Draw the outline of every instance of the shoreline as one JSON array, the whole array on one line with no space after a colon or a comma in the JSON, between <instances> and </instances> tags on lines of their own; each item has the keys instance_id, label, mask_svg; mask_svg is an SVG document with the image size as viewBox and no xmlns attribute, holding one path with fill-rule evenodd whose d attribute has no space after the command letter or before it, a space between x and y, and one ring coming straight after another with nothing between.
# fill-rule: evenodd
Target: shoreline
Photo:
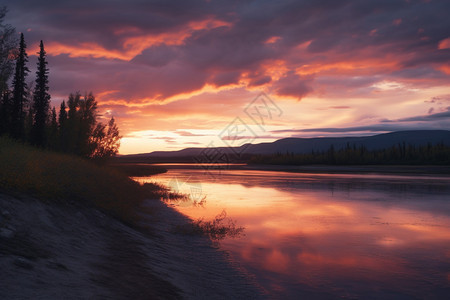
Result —
<instances>
[{"instance_id":1,"label":"shoreline","mask_svg":"<svg viewBox=\"0 0 450 300\"><path fill-rule=\"evenodd\" d=\"M409 175L439 175L450 176L450 166L423 165L305 165L301 166L285 165L248 165L243 169L258 170L277 171L301 173L319 173L342 174L391 174L408 176Z\"/></svg>"},{"instance_id":2,"label":"shoreline","mask_svg":"<svg viewBox=\"0 0 450 300\"><path fill-rule=\"evenodd\" d=\"M0 298L12 299L37 298L63 298L72 299L85 298L136 299L185 299L214 298L253 299L264 298L263 292L239 266L231 260L228 254L214 246L210 240L201 236L188 236L172 233L173 225L186 223L189 219L159 200L147 200L140 211L143 217L139 225L142 230L133 229L96 209L82 206L47 204L28 196L15 197L0 193L0 266L2 270L0 277Z\"/></svg>"},{"instance_id":3,"label":"shoreline","mask_svg":"<svg viewBox=\"0 0 450 300\"><path fill-rule=\"evenodd\" d=\"M205 166L193 163L149 163L148 165L164 166L167 170L174 169L205 169L206 167L210 170L248 170L271 171L285 172L304 173L316 173L320 174L324 173L337 174L383 174L413 176L418 175L431 175L450 176L450 166L432 165L279 165L257 164L245 164L241 163L231 164L223 164L217 167L213 164Z\"/></svg>"}]
</instances>

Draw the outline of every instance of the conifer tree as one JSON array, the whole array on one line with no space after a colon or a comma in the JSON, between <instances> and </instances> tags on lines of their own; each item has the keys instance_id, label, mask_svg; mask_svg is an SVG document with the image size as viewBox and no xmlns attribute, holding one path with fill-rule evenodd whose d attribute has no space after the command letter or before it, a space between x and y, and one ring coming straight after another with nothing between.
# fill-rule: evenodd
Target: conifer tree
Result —
<instances>
[{"instance_id":1,"label":"conifer tree","mask_svg":"<svg viewBox=\"0 0 450 300\"><path fill-rule=\"evenodd\" d=\"M8 133L10 129L10 112L11 108L10 93L6 91L7 92L4 92L0 100L0 135L2 135Z\"/></svg>"},{"instance_id":2,"label":"conifer tree","mask_svg":"<svg viewBox=\"0 0 450 300\"><path fill-rule=\"evenodd\" d=\"M58 117L58 122L59 128L58 132L59 134L58 138L59 142L59 146L58 147L60 151L67 152L68 150L68 139L67 141L68 135L68 126L67 122L68 116L67 114L65 101L63 101L60 106L60 109Z\"/></svg>"},{"instance_id":3,"label":"conifer tree","mask_svg":"<svg viewBox=\"0 0 450 300\"><path fill-rule=\"evenodd\" d=\"M50 120L48 146L52 149L57 149L58 143L58 125L56 109L54 106L51 111L51 115Z\"/></svg>"},{"instance_id":4,"label":"conifer tree","mask_svg":"<svg viewBox=\"0 0 450 300\"><path fill-rule=\"evenodd\" d=\"M46 54L42 40L41 39L40 46L40 51L38 52L39 56L37 65L36 80L36 84L33 96L33 103L34 117L33 124L31 141L33 145L40 146L44 146L46 143L46 128L49 110L50 96L48 92L49 88L48 83L48 73L49 71L47 67Z\"/></svg>"},{"instance_id":5,"label":"conifer tree","mask_svg":"<svg viewBox=\"0 0 450 300\"><path fill-rule=\"evenodd\" d=\"M17 49L17 40L15 30L16 29L9 24L5 24L4 21L7 11L6 7L0 7L0 97L4 97L4 94L8 92L8 81L12 74L14 70L14 61Z\"/></svg>"},{"instance_id":6,"label":"conifer tree","mask_svg":"<svg viewBox=\"0 0 450 300\"><path fill-rule=\"evenodd\" d=\"M61 106L60 104L60 109L58 119L58 121L60 129L64 127L66 123L67 119L67 113L66 108L65 101L62 101Z\"/></svg>"},{"instance_id":7,"label":"conifer tree","mask_svg":"<svg viewBox=\"0 0 450 300\"><path fill-rule=\"evenodd\" d=\"M26 51L26 47L23 32L20 37L19 53L17 57L16 62L15 72L13 80L13 94L11 110L11 114L10 133L13 138L20 139L24 139L24 127L25 117L26 113L24 108L25 108L27 100L27 85L25 81L27 75L29 71L28 67L25 65L28 61L28 57Z\"/></svg>"}]
</instances>

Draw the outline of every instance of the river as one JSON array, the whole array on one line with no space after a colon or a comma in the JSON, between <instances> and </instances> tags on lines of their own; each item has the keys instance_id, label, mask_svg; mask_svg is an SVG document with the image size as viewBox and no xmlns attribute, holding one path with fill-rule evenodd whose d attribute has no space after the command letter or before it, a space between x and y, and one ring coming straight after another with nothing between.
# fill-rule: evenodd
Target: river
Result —
<instances>
[{"instance_id":1,"label":"river","mask_svg":"<svg viewBox=\"0 0 450 300\"><path fill-rule=\"evenodd\" d=\"M212 219L223 211L240 226L245 227L244 235L236 238L225 238L217 246L229 253L231 258L261 287L270 298L283 299L332 299L337 298L360 299L409 299L413 298L442 299L450 294L450 177L440 176L410 176L371 174L314 174L238 169L208 171L184 165L166 165L170 170L166 173L138 180L144 182L156 182L168 185L174 190L190 195L190 201L173 203L177 210L193 219Z\"/></svg>"}]
</instances>

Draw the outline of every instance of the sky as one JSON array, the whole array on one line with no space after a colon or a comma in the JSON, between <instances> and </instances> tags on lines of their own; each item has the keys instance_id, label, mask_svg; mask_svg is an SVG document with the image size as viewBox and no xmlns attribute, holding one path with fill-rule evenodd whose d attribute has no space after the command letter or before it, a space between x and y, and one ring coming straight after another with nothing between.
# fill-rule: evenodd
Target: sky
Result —
<instances>
[{"instance_id":1,"label":"sky","mask_svg":"<svg viewBox=\"0 0 450 300\"><path fill-rule=\"evenodd\" d=\"M35 69L39 41L43 40L48 57L51 101L56 108L72 92L91 92L96 96L103 119L115 117L122 136L120 154L143 153L159 150L176 150L188 147L237 146L247 143L268 142L287 137L358 136L413 129L450 129L450 2L442 0L378 0L354 1L317 0L239 1L189 0L171 1L125 0L56 1L16 0L4 3L8 9L6 21L25 35L30 69ZM34 80L34 72L27 77L30 82Z\"/></svg>"}]
</instances>

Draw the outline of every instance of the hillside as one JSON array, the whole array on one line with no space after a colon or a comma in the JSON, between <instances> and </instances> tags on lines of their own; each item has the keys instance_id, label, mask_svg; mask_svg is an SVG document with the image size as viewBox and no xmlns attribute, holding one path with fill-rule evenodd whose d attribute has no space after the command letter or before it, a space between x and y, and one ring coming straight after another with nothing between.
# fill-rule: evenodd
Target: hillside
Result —
<instances>
[{"instance_id":1,"label":"hillside","mask_svg":"<svg viewBox=\"0 0 450 300\"><path fill-rule=\"evenodd\" d=\"M342 149L348 145L358 147L363 146L370 150L377 150L386 148L403 143L407 145L421 146L429 143L433 144L440 143L450 145L450 131L446 130L417 130L413 131L403 131L360 137L306 138L285 138L269 143L252 144L234 148L226 147L216 147L223 153L233 155L238 152L247 156L259 154L263 155L288 152L296 154L302 154L309 153L313 151L326 151L332 144L336 150ZM164 161L177 158L192 159L199 155L207 148L187 148L177 151L157 151L149 153L122 156L120 159L158 161Z\"/></svg>"}]
</instances>

